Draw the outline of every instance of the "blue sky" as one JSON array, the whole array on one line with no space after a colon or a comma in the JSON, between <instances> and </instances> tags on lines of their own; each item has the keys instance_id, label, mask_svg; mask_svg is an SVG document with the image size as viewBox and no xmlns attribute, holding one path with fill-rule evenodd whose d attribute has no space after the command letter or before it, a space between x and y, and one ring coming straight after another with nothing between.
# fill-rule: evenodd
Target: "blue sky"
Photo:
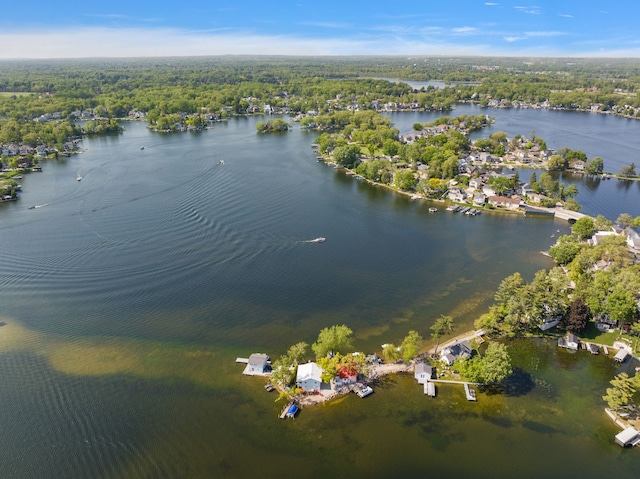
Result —
<instances>
[{"instance_id":1,"label":"blue sky","mask_svg":"<svg viewBox=\"0 0 640 479\"><path fill-rule=\"evenodd\" d=\"M518 1L434 0L307 1L203 0L176 1L154 0L111 0L103 2L68 0L5 1L0 18L0 58L46 58L166 56L241 54L327 55L432 55L640 57L640 34L637 22L640 17L640 0L609 1L583 0L579 1L535 0L531 3Z\"/></svg>"}]
</instances>

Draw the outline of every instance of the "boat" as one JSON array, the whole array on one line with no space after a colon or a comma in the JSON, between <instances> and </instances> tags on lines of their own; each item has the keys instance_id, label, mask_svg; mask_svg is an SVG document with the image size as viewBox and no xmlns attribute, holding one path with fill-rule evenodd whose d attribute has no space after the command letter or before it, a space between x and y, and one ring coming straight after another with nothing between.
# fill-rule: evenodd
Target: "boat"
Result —
<instances>
[{"instance_id":1,"label":"boat","mask_svg":"<svg viewBox=\"0 0 640 479\"><path fill-rule=\"evenodd\" d=\"M145 148L145 146L141 146L140 149L140 150L144 150Z\"/></svg>"},{"instance_id":2,"label":"boat","mask_svg":"<svg viewBox=\"0 0 640 479\"><path fill-rule=\"evenodd\" d=\"M83 178L79 175L77 175L77 181L81 181L82 179Z\"/></svg>"},{"instance_id":3,"label":"boat","mask_svg":"<svg viewBox=\"0 0 640 479\"><path fill-rule=\"evenodd\" d=\"M295 404L291 404L288 409L286 413L286 417L289 418L295 419L296 414L299 412L300 408Z\"/></svg>"},{"instance_id":4,"label":"boat","mask_svg":"<svg viewBox=\"0 0 640 479\"><path fill-rule=\"evenodd\" d=\"M224 165L224 160L220 159L218 164L220 165Z\"/></svg>"},{"instance_id":5,"label":"boat","mask_svg":"<svg viewBox=\"0 0 640 479\"><path fill-rule=\"evenodd\" d=\"M363 387L357 388L355 391L357 395L361 398L363 398L373 393L373 389L369 386L365 386Z\"/></svg>"},{"instance_id":6,"label":"boat","mask_svg":"<svg viewBox=\"0 0 640 479\"><path fill-rule=\"evenodd\" d=\"M310 240L306 241L308 242L313 243L320 243L326 241L326 238L322 237L320 237Z\"/></svg>"},{"instance_id":7,"label":"boat","mask_svg":"<svg viewBox=\"0 0 640 479\"><path fill-rule=\"evenodd\" d=\"M430 207L429 210L430 213L434 213L438 211L436 207Z\"/></svg>"},{"instance_id":8,"label":"boat","mask_svg":"<svg viewBox=\"0 0 640 479\"><path fill-rule=\"evenodd\" d=\"M32 205L28 207L29 210L34 209L36 208L34 207L36 206Z\"/></svg>"},{"instance_id":9,"label":"boat","mask_svg":"<svg viewBox=\"0 0 640 479\"><path fill-rule=\"evenodd\" d=\"M275 388L271 383L266 383L264 387L267 392L270 392L276 389Z\"/></svg>"}]
</instances>

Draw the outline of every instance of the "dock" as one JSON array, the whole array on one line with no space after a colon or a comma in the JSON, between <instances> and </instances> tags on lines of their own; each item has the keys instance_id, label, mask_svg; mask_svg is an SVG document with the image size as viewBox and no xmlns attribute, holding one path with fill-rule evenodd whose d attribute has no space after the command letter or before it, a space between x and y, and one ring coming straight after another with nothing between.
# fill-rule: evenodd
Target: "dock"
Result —
<instances>
[{"instance_id":1,"label":"dock","mask_svg":"<svg viewBox=\"0 0 640 479\"><path fill-rule=\"evenodd\" d=\"M234 361L237 363L248 364L249 361L248 358L243 358L239 357Z\"/></svg>"},{"instance_id":2,"label":"dock","mask_svg":"<svg viewBox=\"0 0 640 479\"><path fill-rule=\"evenodd\" d=\"M283 409L279 416L280 419L285 419L289 410L294 404L293 400L292 402L291 400Z\"/></svg>"},{"instance_id":3,"label":"dock","mask_svg":"<svg viewBox=\"0 0 640 479\"><path fill-rule=\"evenodd\" d=\"M464 383L464 387L466 398L469 401L477 401L476 392L474 389L471 389L468 383Z\"/></svg>"},{"instance_id":4,"label":"dock","mask_svg":"<svg viewBox=\"0 0 640 479\"><path fill-rule=\"evenodd\" d=\"M434 383L430 381L427 381L424 385L424 394L425 394L431 397L435 397L436 395L436 387Z\"/></svg>"}]
</instances>

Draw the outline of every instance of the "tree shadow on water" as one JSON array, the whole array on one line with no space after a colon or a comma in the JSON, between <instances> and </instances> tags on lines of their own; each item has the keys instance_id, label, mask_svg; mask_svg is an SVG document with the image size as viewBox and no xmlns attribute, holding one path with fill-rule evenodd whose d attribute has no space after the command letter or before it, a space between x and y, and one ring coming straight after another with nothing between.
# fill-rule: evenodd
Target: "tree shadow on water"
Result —
<instances>
[{"instance_id":1,"label":"tree shadow on water","mask_svg":"<svg viewBox=\"0 0 640 479\"><path fill-rule=\"evenodd\" d=\"M523 396L531 392L536 385L533 376L521 368L514 368L513 373L501 383L502 392L509 397L514 397Z\"/></svg>"}]
</instances>

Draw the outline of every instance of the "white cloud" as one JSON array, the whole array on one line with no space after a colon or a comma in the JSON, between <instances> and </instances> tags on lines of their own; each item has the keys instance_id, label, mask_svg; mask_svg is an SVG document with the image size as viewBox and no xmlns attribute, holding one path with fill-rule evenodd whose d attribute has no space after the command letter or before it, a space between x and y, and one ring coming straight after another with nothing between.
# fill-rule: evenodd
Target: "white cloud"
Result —
<instances>
[{"instance_id":1,"label":"white cloud","mask_svg":"<svg viewBox=\"0 0 640 479\"><path fill-rule=\"evenodd\" d=\"M485 2L484 5L489 6L498 6L499 4L500 3L489 2Z\"/></svg>"},{"instance_id":2,"label":"white cloud","mask_svg":"<svg viewBox=\"0 0 640 479\"><path fill-rule=\"evenodd\" d=\"M526 14L537 15L543 14L540 8L541 7L533 6L529 7L523 6L515 6L514 8L519 11Z\"/></svg>"},{"instance_id":3,"label":"white cloud","mask_svg":"<svg viewBox=\"0 0 640 479\"><path fill-rule=\"evenodd\" d=\"M569 14L559 14L560 17L569 18L573 18L573 15Z\"/></svg>"},{"instance_id":4,"label":"white cloud","mask_svg":"<svg viewBox=\"0 0 640 479\"><path fill-rule=\"evenodd\" d=\"M452 31L456 34L460 35L464 35L473 34L478 32L478 29L474 27L465 26L463 27L453 28Z\"/></svg>"},{"instance_id":5,"label":"white cloud","mask_svg":"<svg viewBox=\"0 0 640 479\"><path fill-rule=\"evenodd\" d=\"M565 35L567 34L566 32L556 31L531 31L529 32L524 32L524 34L528 37L553 37Z\"/></svg>"},{"instance_id":6,"label":"white cloud","mask_svg":"<svg viewBox=\"0 0 640 479\"><path fill-rule=\"evenodd\" d=\"M507 36L504 37L504 40L510 43L525 39L525 37Z\"/></svg>"}]
</instances>

